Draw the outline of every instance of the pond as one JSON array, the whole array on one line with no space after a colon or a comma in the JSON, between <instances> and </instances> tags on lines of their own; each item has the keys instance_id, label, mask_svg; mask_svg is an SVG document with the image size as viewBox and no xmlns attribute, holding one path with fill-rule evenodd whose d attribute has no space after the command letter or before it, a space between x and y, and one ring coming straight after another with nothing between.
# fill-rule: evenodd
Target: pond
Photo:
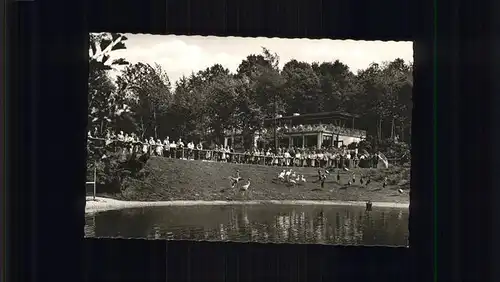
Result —
<instances>
[{"instance_id":1,"label":"pond","mask_svg":"<svg viewBox=\"0 0 500 282\"><path fill-rule=\"evenodd\" d=\"M218 206L148 207L108 211L86 216L85 237L166 239L171 240L194 240L217 241L287 243L361 245L408 246L408 218L409 210L405 208L389 208L375 207L370 211L366 211L364 207L354 206L313 206L255 205L241 205L237 206Z\"/></svg>"}]
</instances>

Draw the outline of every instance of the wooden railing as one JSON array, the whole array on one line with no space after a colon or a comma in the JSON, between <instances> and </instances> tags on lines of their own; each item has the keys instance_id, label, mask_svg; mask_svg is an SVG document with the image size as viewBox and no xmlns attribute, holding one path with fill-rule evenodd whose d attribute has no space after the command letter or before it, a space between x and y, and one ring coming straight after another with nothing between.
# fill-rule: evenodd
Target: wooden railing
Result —
<instances>
[{"instance_id":1,"label":"wooden railing","mask_svg":"<svg viewBox=\"0 0 500 282\"><path fill-rule=\"evenodd\" d=\"M109 147L116 152L122 151L123 153L138 152L147 153L151 155L169 158L193 160L236 163L245 164L289 166L312 167L353 167L357 166L358 160L348 159L331 155L320 158L313 156L309 156L303 155L299 158L290 156L290 157L271 155L264 155L248 153L228 152L218 150L202 149L190 149L185 147L181 148L165 148L161 145L153 145L140 142L127 142L115 140L113 141L100 138L93 138L89 137L89 142L109 142L103 146ZM147 151L143 150L147 147Z\"/></svg>"}]
</instances>

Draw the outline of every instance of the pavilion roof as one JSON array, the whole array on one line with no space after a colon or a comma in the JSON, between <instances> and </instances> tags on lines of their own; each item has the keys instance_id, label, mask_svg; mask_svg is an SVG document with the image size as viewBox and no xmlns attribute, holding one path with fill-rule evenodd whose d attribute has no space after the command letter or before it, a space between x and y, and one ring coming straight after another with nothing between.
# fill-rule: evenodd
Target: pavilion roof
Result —
<instances>
[{"instance_id":1,"label":"pavilion roof","mask_svg":"<svg viewBox=\"0 0 500 282\"><path fill-rule=\"evenodd\" d=\"M333 117L354 118L359 118L359 115L336 111L331 111L327 112L311 113L305 114L301 114L296 116L292 115L279 117L278 120L289 119L293 119L314 118L328 118ZM269 118L266 120L274 120L273 118Z\"/></svg>"}]
</instances>

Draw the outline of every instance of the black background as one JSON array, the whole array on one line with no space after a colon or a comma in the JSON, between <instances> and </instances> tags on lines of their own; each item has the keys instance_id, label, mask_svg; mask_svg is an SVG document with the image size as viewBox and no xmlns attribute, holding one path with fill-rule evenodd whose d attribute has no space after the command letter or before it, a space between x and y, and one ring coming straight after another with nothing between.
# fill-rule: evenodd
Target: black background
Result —
<instances>
[{"instance_id":1,"label":"black background","mask_svg":"<svg viewBox=\"0 0 500 282\"><path fill-rule=\"evenodd\" d=\"M490 227L494 204L491 196L495 165L491 167L493 94L491 67L499 58L492 55L494 41L491 21L493 8L472 2L390 0L386 1L338 0L245 0L196 0L140 1L136 0L48 1L8 2L6 61L8 65L6 88L6 123L7 190L5 206L8 210L6 251L7 281L261 281L433 281L493 281L491 255L496 251L489 245L493 236ZM414 105L412 155L412 186L410 216L410 248L376 247L350 247L311 245L250 244L164 241L83 239L87 104L88 31L197 35L294 37L377 40L411 40L415 41ZM434 168L434 153L438 162Z\"/></svg>"}]
</instances>

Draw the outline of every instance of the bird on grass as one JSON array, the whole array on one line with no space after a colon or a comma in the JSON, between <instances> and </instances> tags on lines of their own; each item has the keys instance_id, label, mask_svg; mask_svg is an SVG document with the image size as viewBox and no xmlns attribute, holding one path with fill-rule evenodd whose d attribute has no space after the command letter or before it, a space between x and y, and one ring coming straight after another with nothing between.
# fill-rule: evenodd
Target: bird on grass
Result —
<instances>
[{"instance_id":1,"label":"bird on grass","mask_svg":"<svg viewBox=\"0 0 500 282\"><path fill-rule=\"evenodd\" d=\"M284 170L278 174L278 179L282 181L283 181L285 180L285 176L286 170Z\"/></svg>"},{"instance_id":2,"label":"bird on grass","mask_svg":"<svg viewBox=\"0 0 500 282\"><path fill-rule=\"evenodd\" d=\"M232 176L229 177L231 188L234 188L236 185L241 179L239 172L239 169L238 171L237 169L236 174L234 177Z\"/></svg>"},{"instance_id":3,"label":"bird on grass","mask_svg":"<svg viewBox=\"0 0 500 282\"><path fill-rule=\"evenodd\" d=\"M349 187L352 183L351 180L349 180L347 184Z\"/></svg>"},{"instance_id":4,"label":"bird on grass","mask_svg":"<svg viewBox=\"0 0 500 282\"><path fill-rule=\"evenodd\" d=\"M304 175L301 175L300 181L304 183L306 183L306 178L305 180Z\"/></svg>"},{"instance_id":5,"label":"bird on grass","mask_svg":"<svg viewBox=\"0 0 500 282\"><path fill-rule=\"evenodd\" d=\"M383 183L383 187L384 189L387 185L387 177L385 177Z\"/></svg>"},{"instance_id":6,"label":"bird on grass","mask_svg":"<svg viewBox=\"0 0 500 282\"><path fill-rule=\"evenodd\" d=\"M326 179L326 175L324 175L321 177L321 181L320 184L321 188L324 188L324 184Z\"/></svg>"},{"instance_id":7,"label":"bird on grass","mask_svg":"<svg viewBox=\"0 0 500 282\"><path fill-rule=\"evenodd\" d=\"M301 179L300 175L297 175L295 179L295 182L298 183L302 180Z\"/></svg>"},{"instance_id":8,"label":"bird on grass","mask_svg":"<svg viewBox=\"0 0 500 282\"><path fill-rule=\"evenodd\" d=\"M290 170L286 171L285 176L285 180L289 180L290 178L291 172L292 174L292 169L288 169Z\"/></svg>"},{"instance_id":9,"label":"bird on grass","mask_svg":"<svg viewBox=\"0 0 500 282\"><path fill-rule=\"evenodd\" d=\"M398 191L401 195L404 191L402 189L398 189Z\"/></svg>"},{"instance_id":10,"label":"bird on grass","mask_svg":"<svg viewBox=\"0 0 500 282\"><path fill-rule=\"evenodd\" d=\"M245 192L248 191L249 188L251 183L251 179L250 178L248 179L246 184L242 185L240 190Z\"/></svg>"},{"instance_id":11,"label":"bird on grass","mask_svg":"<svg viewBox=\"0 0 500 282\"><path fill-rule=\"evenodd\" d=\"M249 190L249 189L251 182L250 177L245 184L241 186L240 191L241 192L245 195L247 195L247 193Z\"/></svg>"}]
</instances>

